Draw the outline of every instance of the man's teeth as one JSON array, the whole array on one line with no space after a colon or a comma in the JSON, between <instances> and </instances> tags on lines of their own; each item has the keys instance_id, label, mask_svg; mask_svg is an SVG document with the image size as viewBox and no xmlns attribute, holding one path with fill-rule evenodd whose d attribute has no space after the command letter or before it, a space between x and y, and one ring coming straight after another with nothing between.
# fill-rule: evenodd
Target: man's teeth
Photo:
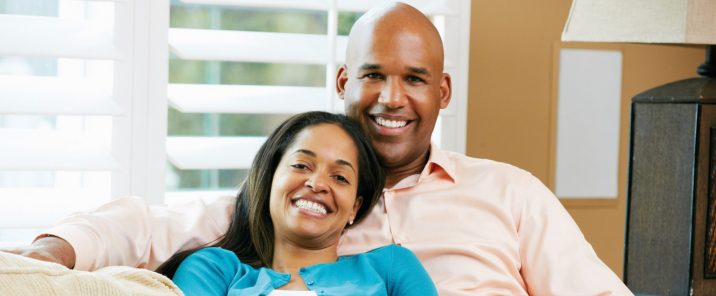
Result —
<instances>
[{"instance_id":1,"label":"man's teeth","mask_svg":"<svg viewBox=\"0 0 716 296\"><path fill-rule=\"evenodd\" d=\"M407 123L407 121L395 120L391 120L385 119L381 117L376 117L376 121L379 125L390 128L397 128L404 127Z\"/></svg>"},{"instance_id":2,"label":"man's teeth","mask_svg":"<svg viewBox=\"0 0 716 296\"><path fill-rule=\"evenodd\" d=\"M317 213L325 215L327 211L324 206L321 205L321 204L306 200L301 199L297 201L296 202L296 206L299 208L305 209Z\"/></svg>"}]
</instances>

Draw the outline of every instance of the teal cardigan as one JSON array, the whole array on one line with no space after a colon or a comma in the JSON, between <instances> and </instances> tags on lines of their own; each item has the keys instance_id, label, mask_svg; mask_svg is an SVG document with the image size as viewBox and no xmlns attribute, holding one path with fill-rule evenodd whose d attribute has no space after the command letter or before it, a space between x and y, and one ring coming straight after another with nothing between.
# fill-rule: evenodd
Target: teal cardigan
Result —
<instances>
[{"instance_id":1,"label":"teal cardigan","mask_svg":"<svg viewBox=\"0 0 716 296\"><path fill-rule=\"evenodd\" d=\"M336 262L313 265L309 267L301 268L299 272L308 288L319 295L437 295L436 288L416 256L408 249L395 245L389 245L361 254L339 257ZM233 252L220 248L206 248L193 253L180 264L172 280L187 296L202 295L268 295L271 291L288 283L290 279L290 274L279 273L267 268L254 268L249 265L241 263Z\"/></svg>"}]
</instances>

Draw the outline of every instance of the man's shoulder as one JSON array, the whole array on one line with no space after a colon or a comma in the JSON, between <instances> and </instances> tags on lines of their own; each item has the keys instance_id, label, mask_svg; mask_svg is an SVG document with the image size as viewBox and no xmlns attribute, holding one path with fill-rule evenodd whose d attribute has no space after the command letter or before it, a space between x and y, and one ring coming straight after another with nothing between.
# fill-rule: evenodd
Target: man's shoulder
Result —
<instances>
[{"instance_id":1,"label":"man's shoulder","mask_svg":"<svg viewBox=\"0 0 716 296\"><path fill-rule=\"evenodd\" d=\"M449 151L441 151L441 153L455 165L457 174L461 177L493 177L513 179L514 178L531 178L532 174L525 170L511 164L494 160L484 158L472 157L460 153Z\"/></svg>"}]
</instances>

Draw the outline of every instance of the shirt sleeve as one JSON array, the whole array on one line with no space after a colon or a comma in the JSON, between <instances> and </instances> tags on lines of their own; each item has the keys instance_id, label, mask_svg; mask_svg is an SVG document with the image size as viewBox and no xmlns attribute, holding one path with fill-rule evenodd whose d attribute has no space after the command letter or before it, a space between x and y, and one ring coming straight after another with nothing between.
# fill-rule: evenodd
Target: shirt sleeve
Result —
<instances>
[{"instance_id":1,"label":"shirt sleeve","mask_svg":"<svg viewBox=\"0 0 716 296\"><path fill-rule=\"evenodd\" d=\"M226 196L210 200L200 200L179 206L168 207L162 206L149 206L142 199L135 197L120 198L112 201L91 212L74 214L66 218L40 236L53 235L64 239L74 248L76 257L75 269L91 271L107 266L118 265L155 269L177 251L194 248L213 241L226 232L235 203L235 197Z\"/></svg>"},{"instance_id":2,"label":"shirt sleeve","mask_svg":"<svg viewBox=\"0 0 716 296\"><path fill-rule=\"evenodd\" d=\"M433 295L438 295L437 291L433 282L415 254L406 248L394 245L390 247L392 257L390 271L388 274L388 295L395 296L422 295L428 296Z\"/></svg>"},{"instance_id":3,"label":"shirt sleeve","mask_svg":"<svg viewBox=\"0 0 716 296\"><path fill-rule=\"evenodd\" d=\"M529 175L520 186L525 191L521 192L523 202L518 227L521 263L521 273L530 295L633 295L616 274L598 258L592 247L586 240L577 225L553 193L534 177Z\"/></svg>"},{"instance_id":4,"label":"shirt sleeve","mask_svg":"<svg viewBox=\"0 0 716 296\"><path fill-rule=\"evenodd\" d=\"M186 258L179 266L172 280L186 296L222 296L227 295L228 290L239 269L240 261L233 252L219 248L207 248L198 251Z\"/></svg>"}]
</instances>

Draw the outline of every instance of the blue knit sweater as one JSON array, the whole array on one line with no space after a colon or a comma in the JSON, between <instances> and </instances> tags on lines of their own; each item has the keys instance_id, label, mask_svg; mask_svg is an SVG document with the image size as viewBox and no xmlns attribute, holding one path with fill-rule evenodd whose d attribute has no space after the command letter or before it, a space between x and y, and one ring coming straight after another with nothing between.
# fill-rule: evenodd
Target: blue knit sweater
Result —
<instances>
[{"instance_id":1,"label":"blue knit sweater","mask_svg":"<svg viewBox=\"0 0 716 296\"><path fill-rule=\"evenodd\" d=\"M336 262L320 264L300 269L300 275L309 289L321 295L438 295L435 287L427 273L414 254L408 249L395 245L390 245L357 255L339 257ZM276 272L268 268L254 268L249 265L241 263L233 252L219 248L206 248L196 252L185 259L178 268L173 278L174 283L188 296L203 295L268 295L271 291L288 283L291 275Z\"/></svg>"}]
</instances>

